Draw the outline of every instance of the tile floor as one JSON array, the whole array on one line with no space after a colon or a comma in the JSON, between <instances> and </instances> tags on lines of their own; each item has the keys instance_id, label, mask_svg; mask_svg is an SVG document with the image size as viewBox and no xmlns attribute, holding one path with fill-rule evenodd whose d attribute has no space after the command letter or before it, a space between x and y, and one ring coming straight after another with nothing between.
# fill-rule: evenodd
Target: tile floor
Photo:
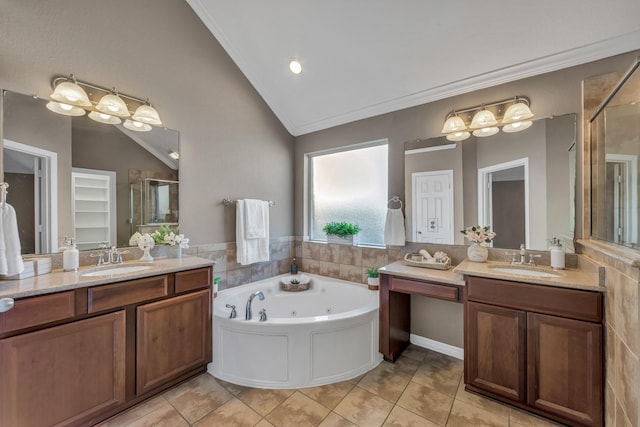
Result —
<instances>
[{"instance_id":1,"label":"tile floor","mask_svg":"<svg viewBox=\"0 0 640 427\"><path fill-rule=\"evenodd\" d=\"M366 374L352 380L329 385L303 389L271 390L249 388L217 380L208 374L201 375L137 406L101 424L100 427L183 426L220 426L293 427L316 426L326 427L349 426L373 427L378 426L462 426L547 427L559 425L464 391L462 361L411 344L395 364L384 362Z\"/></svg>"}]
</instances>

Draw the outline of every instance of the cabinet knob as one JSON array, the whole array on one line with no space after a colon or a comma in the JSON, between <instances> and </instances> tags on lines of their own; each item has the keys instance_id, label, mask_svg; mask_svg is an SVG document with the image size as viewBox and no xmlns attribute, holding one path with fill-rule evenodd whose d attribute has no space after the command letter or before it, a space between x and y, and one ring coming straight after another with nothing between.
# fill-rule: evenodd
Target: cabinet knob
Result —
<instances>
[{"instance_id":1,"label":"cabinet knob","mask_svg":"<svg viewBox=\"0 0 640 427\"><path fill-rule=\"evenodd\" d=\"M1 298L0 301L0 312L4 312L8 311L14 307L14 300L11 298Z\"/></svg>"}]
</instances>

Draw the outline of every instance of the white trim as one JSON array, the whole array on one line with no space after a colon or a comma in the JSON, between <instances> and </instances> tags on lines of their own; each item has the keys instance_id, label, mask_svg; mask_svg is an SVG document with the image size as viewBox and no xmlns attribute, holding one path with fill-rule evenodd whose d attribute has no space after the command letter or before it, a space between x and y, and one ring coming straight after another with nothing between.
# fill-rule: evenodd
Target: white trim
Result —
<instances>
[{"instance_id":1,"label":"white trim","mask_svg":"<svg viewBox=\"0 0 640 427\"><path fill-rule=\"evenodd\" d=\"M453 228L455 223L454 202L454 179L453 170L442 170L438 171L416 172L411 174L412 206L412 236L413 242L419 242L417 230L417 217L418 219L417 210L418 208L416 186L416 179L420 177L436 175L447 175L449 180L449 200L450 226L448 236L448 243L444 244L454 244L455 237Z\"/></svg>"},{"instance_id":2,"label":"white trim","mask_svg":"<svg viewBox=\"0 0 640 427\"><path fill-rule=\"evenodd\" d=\"M530 177L529 179L528 157L505 162L478 169L478 224L482 226L489 225L495 230L495 224L492 224L492 206L487 203L489 191L488 182L491 173L507 169L523 166L524 170L525 211L525 247L530 248L530 238L529 185Z\"/></svg>"},{"instance_id":3,"label":"white trim","mask_svg":"<svg viewBox=\"0 0 640 427\"><path fill-rule=\"evenodd\" d=\"M640 30L553 54L470 77L429 89L378 103L358 109L305 123L294 123L287 114L288 108L285 100L281 100L273 90L271 85L263 78L258 70L254 70L231 42L213 16L209 13L204 0L188 0L186 1L266 102L287 130L294 136L298 136L387 113L424 104L494 86L594 61L631 51L638 49Z\"/></svg>"},{"instance_id":4,"label":"white trim","mask_svg":"<svg viewBox=\"0 0 640 427\"><path fill-rule=\"evenodd\" d=\"M638 243L638 234L637 224L638 220L637 179L637 169L638 157L637 155L609 153L605 155L605 162L623 163L625 166L625 175L624 173L625 186L624 203L627 208L625 212L625 222L624 226L626 243Z\"/></svg>"},{"instance_id":5,"label":"white trim","mask_svg":"<svg viewBox=\"0 0 640 427\"><path fill-rule=\"evenodd\" d=\"M45 187L45 194L41 197L47 207L43 221L43 225L48 231L43 234L44 240L40 253L49 253L56 252L58 248L58 177L57 157L59 155L55 152L13 141L5 138L3 142L3 147L12 150L39 157L43 159L45 164L44 167L46 184Z\"/></svg>"},{"instance_id":6,"label":"white trim","mask_svg":"<svg viewBox=\"0 0 640 427\"><path fill-rule=\"evenodd\" d=\"M410 334L410 343L421 347L441 353L464 361L464 348L458 347L448 344L431 339L420 336L414 334Z\"/></svg>"},{"instance_id":7,"label":"white trim","mask_svg":"<svg viewBox=\"0 0 640 427\"><path fill-rule=\"evenodd\" d=\"M406 150L405 155L415 154L445 150L454 149L456 148L456 143L451 144L441 145L440 145L429 147Z\"/></svg>"}]
</instances>

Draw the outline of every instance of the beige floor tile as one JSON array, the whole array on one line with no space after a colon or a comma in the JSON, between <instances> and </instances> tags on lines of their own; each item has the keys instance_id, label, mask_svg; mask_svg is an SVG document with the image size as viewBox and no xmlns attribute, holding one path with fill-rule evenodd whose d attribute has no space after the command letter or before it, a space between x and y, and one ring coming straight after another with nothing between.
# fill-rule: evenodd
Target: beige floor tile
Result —
<instances>
[{"instance_id":1,"label":"beige floor tile","mask_svg":"<svg viewBox=\"0 0 640 427\"><path fill-rule=\"evenodd\" d=\"M258 389L251 389L236 396L242 401L262 416L266 416L268 414L295 392L295 390L286 389L280 390Z\"/></svg>"},{"instance_id":2,"label":"beige floor tile","mask_svg":"<svg viewBox=\"0 0 640 427\"><path fill-rule=\"evenodd\" d=\"M265 419L263 418L259 423L254 426L257 427L274 427L273 424L272 424Z\"/></svg>"},{"instance_id":3,"label":"beige floor tile","mask_svg":"<svg viewBox=\"0 0 640 427\"><path fill-rule=\"evenodd\" d=\"M158 396L143 402L120 414L98 425L98 427L117 427L126 426L140 418L150 413L163 407L164 406L169 407L171 406L165 398L161 396Z\"/></svg>"},{"instance_id":4,"label":"beige floor tile","mask_svg":"<svg viewBox=\"0 0 640 427\"><path fill-rule=\"evenodd\" d=\"M318 427L352 427L356 425L352 423L334 412L331 412L321 423Z\"/></svg>"},{"instance_id":5,"label":"beige floor tile","mask_svg":"<svg viewBox=\"0 0 640 427\"><path fill-rule=\"evenodd\" d=\"M315 387L300 389L302 393L321 404L329 409L334 409L343 398L353 389L354 385L349 380L337 383Z\"/></svg>"},{"instance_id":6,"label":"beige floor tile","mask_svg":"<svg viewBox=\"0 0 640 427\"><path fill-rule=\"evenodd\" d=\"M463 365L462 361L453 358L432 356L427 354L421 365L413 376L412 381L432 388L440 392L454 397L463 374Z\"/></svg>"},{"instance_id":7,"label":"beige floor tile","mask_svg":"<svg viewBox=\"0 0 640 427\"><path fill-rule=\"evenodd\" d=\"M375 394L392 403L396 402L410 381L410 377L399 375L392 370L393 369L385 364L381 364L369 372L368 372L358 384L358 386Z\"/></svg>"},{"instance_id":8,"label":"beige floor tile","mask_svg":"<svg viewBox=\"0 0 640 427\"><path fill-rule=\"evenodd\" d=\"M163 405L162 407L150 413L127 425L127 427L188 427L189 423L179 414L177 410L170 405Z\"/></svg>"},{"instance_id":9,"label":"beige floor tile","mask_svg":"<svg viewBox=\"0 0 640 427\"><path fill-rule=\"evenodd\" d=\"M389 365L391 370L400 375L404 375L412 377L420 366L422 362L402 354L396 361L395 363L387 362L381 362L388 365Z\"/></svg>"},{"instance_id":10,"label":"beige floor tile","mask_svg":"<svg viewBox=\"0 0 640 427\"><path fill-rule=\"evenodd\" d=\"M367 374L363 374L349 380L348 381L355 385L356 384Z\"/></svg>"},{"instance_id":11,"label":"beige floor tile","mask_svg":"<svg viewBox=\"0 0 640 427\"><path fill-rule=\"evenodd\" d=\"M227 391L209 374L203 374L164 393L164 397L174 406L187 421L194 423L212 411L216 409L231 399L233 395Z\"/></svg>"},{"instance_id":12,"label":"beige floor tile","mask_svg":"<svg viewBox=\"0 0 640 427\"><path fill-rule=\"evenodd\" d=\"M215 410L211 412L203 418L194 424L194 427L215 427L219 426L230 427L252 427L258 423L262 417L242 402L235 397Z\"/></svg>"},{"instance_id":13,"label":"beige floor tile","mask_svg":"<svg viewBox=\"0 0 640 427\"><path fill-rule=\"evenodd\" d=\"M276 427L293 427L310 426L308 427L318 426L329 413L329 409L316 402L307 396L297 391L269 414L265 418Z\"/></svg>"},{"instance_id":14,"label":"beige floor tile","mask_svg":"<svg viewBox=\"0 0 640 427\"><path fill-rule=\"evenodd\" d=\"M334 411L349 421L359 426L365 427L370 427L381 426L391 410L393 406L393 404L382 398L368 391L356 386L339 404Z\"/></svg>"},{"instance_id":15,"label":"beige floor tile","mask_svg":"<svg viewBox=\"0 0 640 427\"><path fill-rule=\"evenodd\" d=\"M430 388L411 381L398 401L398 405L431 421L443 425L446 423L453 401L453 396L449 396Z\"/></svg>"},{"instance_id":16,"label":"beige floor tile","mask_svg":"<svg viewBox=\"0 0 640 427\"><path fill-rule=\"evenodd\" d=\"M395 406L382 427L438 427L439 425L417 415L399 406Z\"/></svg>"},{"instance_id":17,"label":"beige floor tile","mask_svg":"<svg viewBox=\"0 0 640 427\"><path fill-rule=\"evenodd\" d=\"M251 387L244 386L235 384L216 378L216 381L224 388L228 391L235 396L252 389Z\"/></svg>"},{"instance_id":18,"label":"beige floor tile","mask_svg":"<svg viewBox=\"0 0 640 427\"><path fill-rule=\"evenodd\" d=\"M511 427L529 427L533 426L538 427L554 427L563 425L537 416L523 411L511 408L510 411L510 419L509 419Z\"/></svg>"},{"instance_id":19,"label":"beige floor tile","mask_svg":"<svg viewBox=\"0 0 640 427\"><path fill-rule=\"evenodd\" d=\"M461 379L455 399L472 405L485 410L504 415L508 417L510 409L509 407L498 402L481 396L477 394L465 391L464 386L464 382Z\"/></svg>"},{"instance_id":20,"label":"beige floor tile","mask_svg":"<svg viewBox=\"0 0 640 427\"><path fill-rule=\"evenodd\" d=\"M402 356L411 358L420 362L422 362L424 358L426 353L428 350L425 349L421 347L411 344L403 351Z\"/></svg>"},{"instance_id":21,"label":"beige floor tile","mask_svg":"<svg viewBox=\"0 0 640 427\"><path fill-rule=\"evenodd\" d=\"M470 426L487 427L509 427L509 415L502 412L497 413L490 410L480 408L460 400L456 400L453 405L447 423L447 427L466 427Z\"/></svg>"}]
</instances>

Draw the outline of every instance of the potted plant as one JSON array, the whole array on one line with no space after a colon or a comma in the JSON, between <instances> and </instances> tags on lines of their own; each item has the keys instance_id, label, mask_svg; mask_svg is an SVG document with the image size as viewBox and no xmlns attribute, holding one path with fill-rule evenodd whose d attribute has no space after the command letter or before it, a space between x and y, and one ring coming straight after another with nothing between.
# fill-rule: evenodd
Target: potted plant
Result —
<instances>
[{"instance_id":1,"label":"potted plant","mask_svg":"<svg viewBox=\"0 0 640 427\"><path fill-rule=\"evenodd\" d=\"M467 258L473 262L486 262L488 258L488 251L487 247L495 237L496 233L491 231L490 226L486 226L474 225L461 230L461 232L471 243L467 250Z\"/></svg>"},{"instance_id":2,"label":"potted plant","mask_svg":"<svg viewBox=\"0 0 640 427\"><path fill-rule=\"evenodd\" d=\"M360 230L360 227L356 224L345 222L330 222L324 225L323 230L326 234L328 243L346 244L351 245L356 244L354 237Z\"/></svg>"},{"instance_id":3,"label":"potted plant","mask_svg":"<svg viewBox=\"0 0 640 427\"><path fill-rule=\"evenodd\" d=\"M370 290L377 290L379 287L379 273L377 267L373 267L366 270L368 285L368 286Z\"/></svg>"}]
</instances>

